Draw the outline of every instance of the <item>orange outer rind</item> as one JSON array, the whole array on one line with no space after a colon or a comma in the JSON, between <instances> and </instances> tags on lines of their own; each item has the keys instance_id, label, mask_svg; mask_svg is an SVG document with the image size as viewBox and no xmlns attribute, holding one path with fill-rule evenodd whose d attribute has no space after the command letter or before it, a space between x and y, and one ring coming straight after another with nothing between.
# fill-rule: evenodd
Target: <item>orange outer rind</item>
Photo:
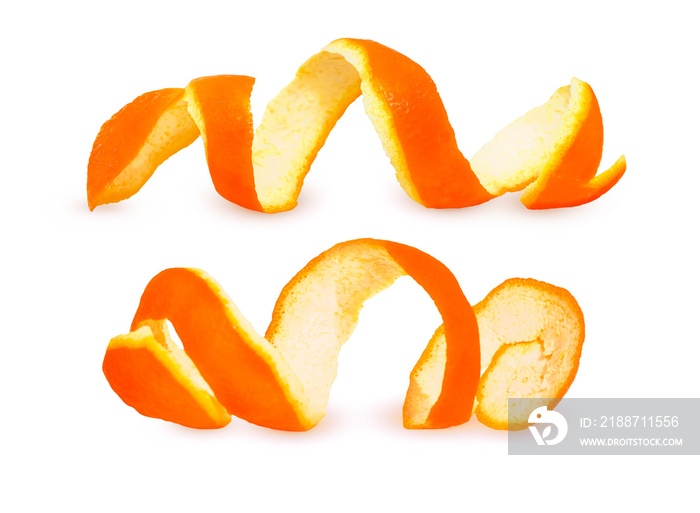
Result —
<instances>
[{"instance_id":1,"label":"orange outer rind","mask_svg":"<svg viewBox=\"0 0 700 513\"><path fill-rule=\"evenodd\" d=\"M525 190L521 198L526 207L534 209L574 206L594 200L617 183L627 167L623 156L608 171L596 176L602 153L602 119L595 95L586 83L573 78L571 85L559 89L545 105L538 107L504 128L469 161L462 155L435 84L423 68L405 56L374 41L356 39L338 39L302 64L292 81L268 105L258 129L253 131L250 98L254 78L230 75L196 78L184 89L166 89L144 94L125 107L104 125L96 138L88 166L88 203L91 209L101 204L121 201L136 193L150 177L158 165L202 134L211 177L217 191L226 199L247 208L271 213L289 210L295 207L306 174L328 135L350 104L361 94L366 111L396 172L397 180L411 198L429 208L458 208L480 204L504 193Z\"/></svg>"},{"instance_id":2,"label":"orange outer rind","mask_svg":"<svg viewBox=\"0 0 700 513\"><path fill-rule=\"evenodd\" d=\"M108 353L109 357L104 359L103 371L109 378L111 386L124 401L145 416L160 418L166 410L171 421L188 427L199 428L217 428L226 426L232 418L215 397L207 384L184 352L169 339L167 330L163 321L161 329L156 331L147 324L125 335L114 338L110 343Z\"/></svg>"},{"instance_id":3,"label":"orange outer rind","mask_svg":"<svg viewBox=\"0 0 700 513\"><path fill-rule=\"evenodd\" d=\"M403 412L405 428L442 428L463 424L475 413L482 423L498 429L507 429L507 397L562 397L575 377L584 336L583 317L573 297L563 289L534 280L511 279L499 286L472 309L454 277L442 263L415 248L389 241L360 239L339 244L310 261L282 290L265 337L259 336L218 284L203 271L182 268L168 269L154 277L144 291L129 333L111 339L102 367L109 383L122 400L142 414L197 428L218 428L228 424L231 414L261 426L294 431L312 429L324 416L331 386L336 376L338 352L354 330L363 303L404 275L411 276L431 297L445 322L435 333L411 373ZM182 342L184 351L170 340L166 320L171 322Z\"/></svg>"},{"instance_id":4,"label":"orange outer rind","mask_svg":"<svg viewBox=\"0 0 700 513\"><path fill-rule=\"evenodd\" d=\"M253 167L250 150L253 139L253 122L250 107L250 100L254 79L250 77L230 75L211 76L192 80L185 89L185 99L188 105L188 110L202 135L208 167L217 192L223 197L232 202L252 210L263 210L255 192Z\"/></svg>"},{"instance_id":5,"label":"orange outer rind","mask_svg":"<svg viewBox=\"0 0 700 513\"><path fill-rule=\"evenodd\" d=\"M92 211L98 205L120 201L131 196L140 190L161 163L178 151L195 141L199 134L198 130L187 110L183 89L163 89L142 95L124 107L102 126L93 146L88 165L87 194L89 207Z\"/></svg>"}]
</instances>

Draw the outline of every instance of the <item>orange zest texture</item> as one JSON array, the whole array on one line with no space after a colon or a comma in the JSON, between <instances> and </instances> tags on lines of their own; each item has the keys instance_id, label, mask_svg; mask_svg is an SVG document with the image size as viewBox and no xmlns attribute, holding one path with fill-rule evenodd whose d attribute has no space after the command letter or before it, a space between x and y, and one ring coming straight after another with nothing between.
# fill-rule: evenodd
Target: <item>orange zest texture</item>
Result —
<instances>
[{"instance_id":1,"label":"orange zest texture","mask_svg":"<svg viewBox=\"0 0 700 513\"><path fill-rule=\"evenodd\" d=\"M444 428L467 423L474 411L481 422L497 429L507 429L507 398L512 397L541 397L554 402L566 392L577 371L584 334L583 316L575 300L566 290L534 280L508 279L472 309L453 274L438 260L410 246L384 240L360 239L337 244L308 263L282 290L264 338L257 333L218 284L203 271L184 268L167 269L153 278L144 291L129 333L111 339L102 366L109 384L125 403L144 415L196 428L219 428L229 424L232 414L260 426L293 431L309 430L323 418L337 367L338 353L356 326L363 303L402 276L410 276L430 295L443 319L411 373L403 411L403 423L406 428ZM182 343L182 349L171 340L166 322L170 321Z\"/></svg>"},{"instance_id":2,"label":"orange zest texture","mask_svg":"<svg viewBox=\"0 0 700 513\"><path fill-rule=\"evenodd\" d=\"M337 39L301 65L294 79L268 105L260 125L254 131L250 106L253 77L226 75L197 78L183 89L166 89L146 93L124 107L101 127L88 162L87 196L90 209L125 199L137 193L164 160L193 142L201 133L212 180L221 197L249 209L272 213L294 209L309 168L336 122L355 99L362 95L366 111L407 195L429 208L458 208L481 204L504 193L524 190L520 199L530 210L575 206L592 201L612 188L626 171L624 155L610 169L598 174L603 145L603 124L597 100L589 85L574 78L569 86L559 88L546 104L535 108L503 129L469 161L462 155L435 84L423 68L409 58L385 46L369 40Z\"/></svg>"}]
</instances>

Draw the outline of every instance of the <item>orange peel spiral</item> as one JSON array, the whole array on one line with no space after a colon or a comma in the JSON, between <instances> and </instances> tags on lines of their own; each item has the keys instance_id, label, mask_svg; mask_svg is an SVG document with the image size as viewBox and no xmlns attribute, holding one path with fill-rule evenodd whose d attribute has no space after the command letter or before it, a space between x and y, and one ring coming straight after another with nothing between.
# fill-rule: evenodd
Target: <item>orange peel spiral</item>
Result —
<instances>
[{"instance_id":1,"label":"orange peel spiral","mask_svg":"<svg viewBox=\"0 0 700 513\"><path fill-rule=\"evenodd\" d=\"M136 193L164 160L202 136L211 177L217 192L226 199L247 208L270 213L290 210L295 206L307 172L336 122L355 99L362 95L366 111L396 172L397 179L410 198L429 208L458 208L481 204L507 192L524 190L520 200L530 209L566 207L588 203L608 191L623 175L627 166L623 156L606 172L597 175L603 148L603 124L597 100L589 84L573 78L570 85L560 88L545 105L535 108L503 129L473 157L471 163L462 155L435 84L424 69L408 57L370 40L338 39L301 65L294 79L268 105L259 127L254 131L250 106L253 77L226 75L197 78L183 89L164 89L144 94L123 108L102 126L93 146L88 165L87 192L89 209L126 199Z\"/></svg>"},{"instance_id":2,"label":"orange peel spiral","mask_svg":"<svg viewBox=\"0 0 700 513\"><path fill-rule=\"evenodd\" d=\"M481 423L504 430L503 409L509 397L542 397L554 402L566 392L577 372L584 332L583 316L574 299L566 290L534 280L508 279L472 309L453 274L435 258L410 246L384 240L360 239L337 244L308 263L280 292L265 338L257 333L218 284L203 271L184 268L167 269L153 278L145 289L129 333L115 337L109 343L103 363L104 375L119 397L142 414L196 428L219 428L229 424L232 414L260 426L293 431L309 430L324 417L331 386L336 376L338 352L354 330L364 301L391 285L400 276L409 275L430 295L443 319L411 373L403 411L405 428L444 428L466 423L475 410ZM182 343L182 349L171 340L166 322L171 321Z\"/></svg>"}]
</instances>

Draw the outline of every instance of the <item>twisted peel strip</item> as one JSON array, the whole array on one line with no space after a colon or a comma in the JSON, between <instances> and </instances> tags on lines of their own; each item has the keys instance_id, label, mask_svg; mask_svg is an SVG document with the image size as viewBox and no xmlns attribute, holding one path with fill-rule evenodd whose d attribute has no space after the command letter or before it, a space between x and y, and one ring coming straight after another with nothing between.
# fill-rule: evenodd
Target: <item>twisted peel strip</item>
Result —
<instances>
[{"instance_id":1,"label":"twisted peel strip","mask_svg":"<svg viewBox=\"0 0 700 513\"><path fill-rule=\"evenodd\" d=\"M102 368L112 388L124 401L142 414L197 428L218 428L227 425L233 414L257 425L286 430L309 430L324 417L330 389L336 375L338 351L355 328L364 301L391 285L400 276L409 275L431 296L443 320L412 371L403 411L405 428L441 428L463 424L475 411L481 422L498 429L507 429L507 397L530 397L561 398L575 377L584 337L583 316L574 298L566 290L534 280L512 279L503 283L472 309L451 272L436 259L412 247L388 241L361 239L338 244L312 260L282 289L265 337L259 336L218 284L203 271L179 268L165 270L153 278L144 291L129 333L110 340ZM183 344L184 351L170 340L166 321L171 321Z\"/></svg>"},{"instance_id":2,"label":"twisted peel strip","mask_svg":"<svg viewBox=\"0 0 700 513\"><path fill-rule=\"evenodd\" d=\"M164 89L146 93L124 107L102 126L93 147L88 166L87 190L89 209L128 198L139 190L163 161L202 135L211 178L217 191L226 199L247 208L270 213L291 210L295 205L306 174L328 134L349 105L362 93L365 108L396 171L398 181L412 199L430 208L460 208L479 204L508 192L524 190L520 200L530 209L576 206L592 201L614 186L627 169L624 155L607 171L597 175L603 144L603 124L598 104L590 85L574 78L569 86L559 88L546 104L535 108L503 129L469 161L461 154L436 86L423 68L405 56L374 41L339 38L303 64L292 81L269 104L259 127L254 133L250 105L253 77L226 75L197 78L183 89Z\"/></svg>"}]
</instances>

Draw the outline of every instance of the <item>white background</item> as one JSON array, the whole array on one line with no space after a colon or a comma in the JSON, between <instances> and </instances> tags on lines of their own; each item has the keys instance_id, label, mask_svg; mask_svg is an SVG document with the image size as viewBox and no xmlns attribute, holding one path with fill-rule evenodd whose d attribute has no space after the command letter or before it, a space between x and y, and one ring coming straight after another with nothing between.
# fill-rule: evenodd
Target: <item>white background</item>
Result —
<instances>
[{"instance_id":1,"label":"white background","mask_svg":"<svg viewBox=\"0 0 700 513\"><path fill-rule=\"evenodd\" d=\"M315 511L396 509L441 511L564 508L675 509L696 496L698 457L507 457L507 435L472 422L449 430L417 432L401 428L400 412L410 370L440 319L425 292L407 278L368 302L341 359L326 418L309 433L275 432L236 419L224 430L201 432L142 417L119 401L100 372L108 339L127 330L147 280L167 266L191 266L208 270L262 334L280 289L309 259L338 242L359 237L383 238L410 244L437 257L454 272L472 304L509 276L534 277L569 289L585 313L587 335L579 372L568 397L698 397L698 205L698 35L691 2L534 2L490 3L398 2L391 6L375 1L327 2L120 2L107 6L87 2L17 3L3 8L0 36L2 47L2 337L0 357L2 394L0 510L6 511L74 511L215 510L261 511L277 507ZM165 87L182 87L198 76L224 73L256 76L252 102L256 124L268 103L307 58L338 37L370 37L420 62L436 82L465 156L470 157L502 127L539 104L575 76L591 84L599 100L606 130L603 169L625 153L629 169L618 185L596 202L577 208L538 212L525 210L514 193L477 207L451 211L427 210L403 193L359 100L351 106L332 133L311 169L296 210L274 216L250 212L219 198L208 177L201 140L165 162L139 194L120 204L88 210L85 197L86 166L93 140L103 122L140 93Z\"/></svg>"}]
</instances>

